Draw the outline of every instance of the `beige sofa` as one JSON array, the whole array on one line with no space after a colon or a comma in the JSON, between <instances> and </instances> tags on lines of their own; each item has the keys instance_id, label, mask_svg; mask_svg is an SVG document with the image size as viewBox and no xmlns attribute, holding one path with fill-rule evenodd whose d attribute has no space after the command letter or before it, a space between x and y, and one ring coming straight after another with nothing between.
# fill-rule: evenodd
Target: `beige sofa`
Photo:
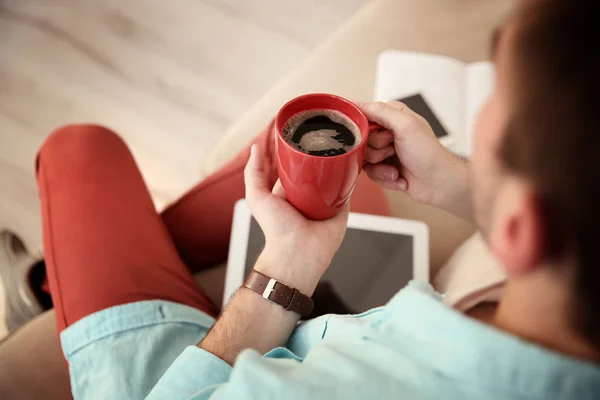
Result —
<instances>
[{"instance_id":1,"label":"beige sofa","mask_svg":"<svg viewBox=\"0 0 600 400\"><path fill-rule=\"evenodd\" d=\"M314 92L327 92L358 100L371 100L373 95L376 56L385 49L398 49L436 53L450 56L469 62L487 59L490 33L502 20L514 4L514 0L372 0L332 35L301 65L275 86L232 126L213 150L208 154L202 170L207 175L220 167L260 131L287 100L300 94ZM394 216L424 221L430 228L431 248L430 255L432 275L436 273L460 243L474 232L473 226L440 210L417 204L400 192L387 192Z\"/></svg>"}]
</instances>

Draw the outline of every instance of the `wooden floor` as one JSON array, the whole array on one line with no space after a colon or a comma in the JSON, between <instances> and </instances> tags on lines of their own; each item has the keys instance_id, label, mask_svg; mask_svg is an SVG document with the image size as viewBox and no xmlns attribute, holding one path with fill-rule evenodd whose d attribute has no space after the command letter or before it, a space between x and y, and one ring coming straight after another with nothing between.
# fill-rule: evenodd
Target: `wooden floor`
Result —
<instances>
[{"instance_id":1,"label":"wooden floor","mask_svg":"<svg viewBox=\"0 0 600 400\"><path fill-rule=\"evenodd\" d=\"M200 163L204 155L230 124L278 80L304 58L331 32L368 0L175 0L0 0L0 227L17 231L35 251L41 247L40 221L33 166L36 152L46 135L58 126L76 122L94 122L106 125L119 132L130 145L148 183L158 206L174 198L198 179Z\"/></svg>"}]
</instances>

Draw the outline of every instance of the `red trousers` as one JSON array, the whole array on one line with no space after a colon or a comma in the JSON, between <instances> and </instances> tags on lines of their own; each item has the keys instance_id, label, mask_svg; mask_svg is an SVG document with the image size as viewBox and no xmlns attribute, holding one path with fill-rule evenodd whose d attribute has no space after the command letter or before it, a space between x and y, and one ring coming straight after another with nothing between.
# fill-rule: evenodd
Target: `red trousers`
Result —
<instances>
[{"instance_id":1,"label":"red trousers","mask_svg":"<svg viewBox=\"0 0 600 400\"><path fill-rule=\"evenodd\" d=\"M60 331L83 317L106 308L132 302L158 299L176 302L194 307L215 316L215 308L191 277L193 272L226 260L228 249L234 202L244 197L243 169L249 155L249 146L224 167L200 183L160 214L156 211L145 183L125 143L113 132L100 126L88 125L74 125L59 129L52 133L41 148L37 161L37 176L41 206L45 255L48 279ZM361 174L350 206L354 212L389 215L389 207L382 190ZM265 150L272 185L277 178L271 129L267 129L254 140Z\"/></svg>"}]
</instances>

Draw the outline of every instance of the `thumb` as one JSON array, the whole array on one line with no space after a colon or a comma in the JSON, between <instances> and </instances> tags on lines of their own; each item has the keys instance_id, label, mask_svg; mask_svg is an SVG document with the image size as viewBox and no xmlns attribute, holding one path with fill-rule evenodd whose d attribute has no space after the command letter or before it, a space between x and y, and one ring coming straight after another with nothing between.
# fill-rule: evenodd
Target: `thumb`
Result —
<instances>
[{"instance_id":1,"label":"thumb","mask_svg":"<svg viewBox=\"0 0 600 400\"><path fill-rule=\"evenodd\" d=\"M340 208L340 212L329 220L324 221L324 223L329 225L330 228L345 229L347 225L349 216L350 208L350 202L348 201Z\"/></svg>"},{"instance_id":2,"label":"thumb","mask_svg":"<svg viewBox=\"0 0 600 400\"><path fill-rule=\"evenodd\" d=\"M267 174L264 169L263 156L264 158L263 152L257 144L253 144L250 149L250 156L244 170L244 176L246 195L246 199L249 203L253 203L258 200L259 201L269 195L270 193L268 178Z\"/></svg>"},{"instance_id":3,"label":"thumb","mask_svg":"<svg viewBox=\"0 0 600 400\"><path fill-rule=\"evenodd\" d=\"M272 191L273 194L285 199L287 199L287 198L280 179L278 179L273 188Z\"/></svg>"}]
</instances>

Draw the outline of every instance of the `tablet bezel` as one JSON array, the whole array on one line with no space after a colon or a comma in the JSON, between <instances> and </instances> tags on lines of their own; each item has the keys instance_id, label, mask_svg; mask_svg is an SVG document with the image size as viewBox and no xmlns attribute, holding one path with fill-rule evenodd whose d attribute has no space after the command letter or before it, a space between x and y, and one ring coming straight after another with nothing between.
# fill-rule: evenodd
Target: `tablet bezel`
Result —
<instances>
[{"instance_id":1,"label":"tablet bezel","mask_svg":"<svg viewBox=\"0 0 600 400\"><path fill-rule=\"evenodd\" d=\"M429 232L428 227L425 223L418 221L356 213L350 213L348 221L349 228L408 235L413 236L413 279L429 283ZM252 219L252 215L245 201L240 199L235 205L229 250L222 304L224 308L232 295L243 284L249 233Z\"/></svg>"}]
</instances>

